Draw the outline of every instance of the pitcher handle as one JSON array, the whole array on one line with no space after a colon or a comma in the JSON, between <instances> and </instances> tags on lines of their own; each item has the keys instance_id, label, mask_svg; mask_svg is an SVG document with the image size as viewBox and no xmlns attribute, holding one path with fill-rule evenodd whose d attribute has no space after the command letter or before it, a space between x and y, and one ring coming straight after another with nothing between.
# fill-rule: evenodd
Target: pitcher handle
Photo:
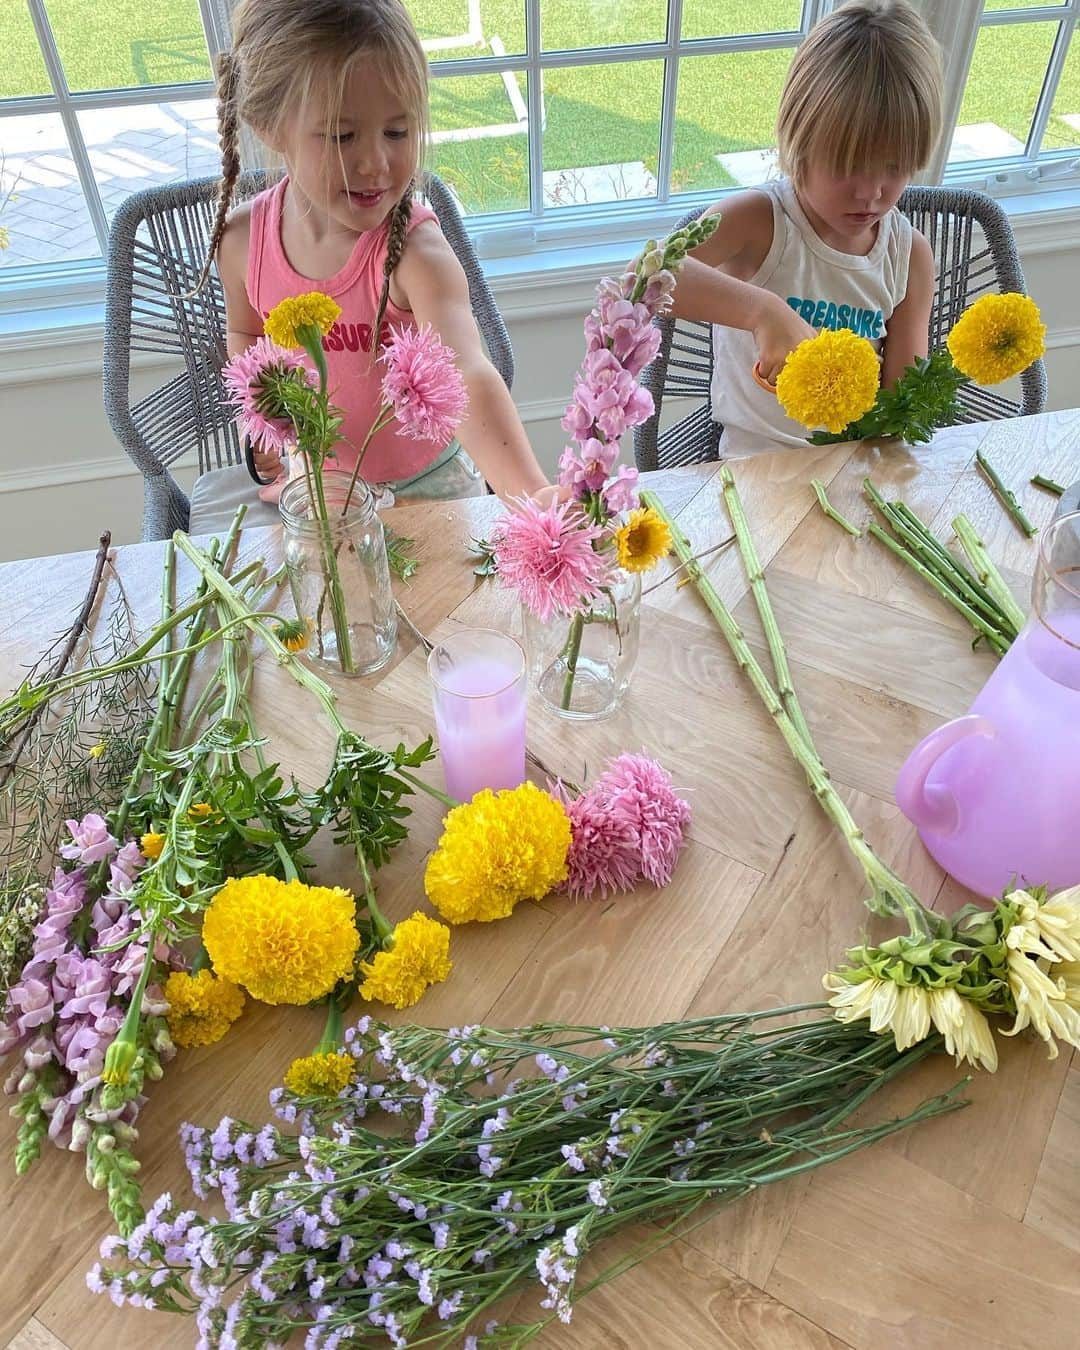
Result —
<instances>
[{"instance_id":1,"label":"pitcher handle","mask_svg":"<svg viewBox=\"0 0 1080 1350\"><path fill-rule=\"evenodd\" d=\"M927 778L940 757L956 744L972 735L979 735L989 738L994 736L993 724L980 714L968 714L944 724L928 735L915 747L900 770L895 789L895 799L902 813L919 828L946 835L955 831L959 824L959 809L955 796L947 787L928 785Z\"/></svg>"}]
</instances>

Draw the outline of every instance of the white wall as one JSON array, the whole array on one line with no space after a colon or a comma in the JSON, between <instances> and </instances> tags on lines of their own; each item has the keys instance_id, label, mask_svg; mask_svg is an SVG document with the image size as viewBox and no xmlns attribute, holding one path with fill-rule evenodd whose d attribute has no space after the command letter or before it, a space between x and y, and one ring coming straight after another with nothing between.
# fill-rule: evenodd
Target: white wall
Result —
<instances>
[{"instance_id":1,"label":"white wall","mask_svg":"<svg viewBox=\"0 0 1080 1350\"><path fill-rule=\"evenodd\" d=\"M101 337L75 336L59 341L54 337L0 349L0 561L93 547L102 529L110 529L117 543L139 538L142 510L142 480L113 438L101 408ZM539 457L550 472L564 443L558 423L583 346L581 325L600 269L593 266L525 278L495 277L494 287L513 339L517 370L513 392ZM1018 218L1015 224L1030 293L1038 300L1048 327L1050 408L1080 405L1080 234L1080 213L1055 211ZM132 376L136 397L162 380L161 366L139 368Z\"/></svg>"}]
</instances>

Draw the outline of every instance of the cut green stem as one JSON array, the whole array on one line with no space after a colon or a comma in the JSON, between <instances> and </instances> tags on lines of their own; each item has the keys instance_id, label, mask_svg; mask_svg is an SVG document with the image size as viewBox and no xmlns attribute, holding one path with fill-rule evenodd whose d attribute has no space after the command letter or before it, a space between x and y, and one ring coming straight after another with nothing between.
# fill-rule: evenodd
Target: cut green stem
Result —
<instances>
[{"instance_id":1,"label":"cut green stem","mask_svg":"<svg viewBox=\"0 0 1080 1350\"><path fill-rule=\"evenodd\" d=\"M862 531L832 505L828 498L825 486L819 479L815 478L810 481L820 507L824 514L855 538L861 538Z\"/></svg>"},{"instance_id":2,"label":"cut green stem","mask_svg":"<svg viewBox=\"0 0 1080 1350\"><path fill-rule=\"evenodd\" d=\"M1062 496L1065 492L1065 488L1051 478L1041 475L1036 475L1029 480L1032 485L1040 488L1058 497Z\"/></svg>"},{"instance_id":3,"label":"cut green stem","mask_svg":"<svg viewBox=\"0 0 1080 1350\"><path fill-rule=\"evenodd\" d=\"M1022 532L1030 539L1038 530L1027 517L1014 493L1004 483L997 472L980 449L976 453L976 462L1006 510Z\"/></svg>"}]
</instances>

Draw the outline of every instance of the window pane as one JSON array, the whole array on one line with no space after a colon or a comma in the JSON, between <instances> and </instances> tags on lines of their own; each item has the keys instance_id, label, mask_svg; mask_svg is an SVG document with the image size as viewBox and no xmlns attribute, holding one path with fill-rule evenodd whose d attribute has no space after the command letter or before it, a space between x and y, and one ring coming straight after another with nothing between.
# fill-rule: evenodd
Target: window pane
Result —
<instances>
[{"instance_id":1,"label":"window pane","mask_svg":"<svg viewBox=\"0 0 1080 1350\"><path fill-rule=\"evenodd\" d=\"M731 36L745 34L799 31L802 19L802 0L691 0L683 6L682 37L687 39Z\"/></svg>"},{"instance_id":2,"label":"window pane","mask_svg":"<svg viewBox=\"0 0 1080 1350\"><path fill-rule=\"evenodd\" d=\"M431 61L523 53L525 49L525 23L524 0L406 0L408 10Z\"/></svg>"},{"instance_id":3,"label":"window pane","mask_svg":"<svg viewBox=\"0 0 1080 1350\"><path fill-rule=\"evenodd\" d=\"M3 54L3 62L0 68L0 97L22 97L51 93L51 87L29 11L24 3L15 3L8 0L0 6L0 50Z\"/></svg>"},{"instance_id":4,"label":"window pane","mask_svg":"<svg viewBox=\"0 0 1080 1350\"><path fill-rule=\"evenodd\" d=\"M111 218L119 204L133 192L156 185L220 173L220 163L215 102L209 98L198 100L107 109L94 109L79 113L79 122L107 218Z\"/></svg>"},{"instance_id":5,"label":"window pane","mask_svg":"<svg viewBox=\"0 0 1080 1350\"><path fill-rule=\"evenodd\" d=\"M984 7L986 11L1020 10L1030 8L1052 6L1056 4L1064 4L1066 0L986 0Z\"/></svg>"},{"instance_id":6,"label":"window pane","mask_svg":"<svg viewBox=\"0 0 1080 1350\"><path fill-rule=\"evenodd\" d=\"M546 206L557 207L655 196L663 62L653 61L546 70L542 75L545 107L543 197Z\"/></svg>"},{"instance_id":7,"label":"window pane","mask_svg":"<svg viewBox=\"0 0 1080 1350\"><path fill-rule=\"evenodd\" d=\"M77 91L205 81L213 78L197 0L69 0L47 0L47 10L70 89Z\"/></svg>"},{"instance_id":8,"label":"window pane","mask_svg":"<svg viewBox=\"0 0 1080 1350\"><path fill-rule=\"evenodd\" d=\"M4 151L4 196L13 185L15 191L4 208L0 221L8 233L9 247L0 252L0 267L82 260L99 256L99 246L58 113L10 117L0 119L0 136Z\"/></svg>"},{"instance_id":9,"label":"window pane","mask_svg":"<svg viewBox=\"0 0 1080 1350\"><path fill-rule=\"evenodd\" d=\"M449 184L467 214L528 210L527 79L526 74L505 74L435 79L431 83L432 145L427 164Z\"/></svg>"},{"instance_id":10,"label":"window pane","mask_svg":"<svg viewBox=\"0 0 1080 1350\"><path fill-rule=\"evenodd\" d=\"M1057 27L1053 22L984 27L979 34L949 155L949 163L1018 155L1023 153L1037 102L1044 82Z\"/></svg>"},{"instance_id":11,"label":"window pane","mask_svg":"<svg viewBox=\"0 0 1080 1350\"><path fill-rule=\"evenodd\" d=\"M679 69L671 191L676 193L760 183L772 174L775 167L775 120L782 87L795 49L784 49L681 58Z\"/></svg>"},{"instance_id":12,"label":"window pane","mask_svg":"<svg viewBox=\"0 0 1080 1350\"><path fill-rule=\"evenodd\" d=\"M1041 148L1045 150L1068 149L1080 146L1080 27L1073 32L1068 53L1061 75Z\"/></svg>"},{"instance_id":13,"label":"window pane","mask_svg":"<svg viewBox=\"0 0 1080 1350\"><path fill-rule=\"evenodd\" d=\"M541 0L541 39L544 50L569 49L663 41L666 37L667 15L667 0Z\"/></svg>"}]
</instances>

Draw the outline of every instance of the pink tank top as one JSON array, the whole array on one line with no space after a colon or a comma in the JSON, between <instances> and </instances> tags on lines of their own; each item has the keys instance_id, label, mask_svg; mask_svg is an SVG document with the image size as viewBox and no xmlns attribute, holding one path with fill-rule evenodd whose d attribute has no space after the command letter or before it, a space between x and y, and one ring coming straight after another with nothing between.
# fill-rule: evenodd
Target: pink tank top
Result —
<instances>
[{"instance_id":1,"label":"pink tank top","mask_svg":"<svg viewBox=\"0 0 1080 1350\"><path fill-rule=\"evenodd\" d=\"M273 187L257 195L252 202L246 288L250 304L264 319L280 300L317 289L332 297L341 308L341 316L323 340L331 399L345 414L342 430L345 441L337 446L337 466L349 472L355 466L357 453L381 405L381 379L384 368L371 355L373 327L383 283L383 269L387 252L390 216L379 228L360 234L345 266L332 277L316 280L297 273L287 259L281 241L281 215L288 178L283 178ZM371 440L363 460L363 477L370 482L390 482L410 478L425 469L446 447L401 436L394 421ZM416 327L413 315L388 300L382 328L383 342L389 337L388 325ZM413 204L409 229L436 216L431 209L417 201Z\"/></svg>"}]
</instances>

